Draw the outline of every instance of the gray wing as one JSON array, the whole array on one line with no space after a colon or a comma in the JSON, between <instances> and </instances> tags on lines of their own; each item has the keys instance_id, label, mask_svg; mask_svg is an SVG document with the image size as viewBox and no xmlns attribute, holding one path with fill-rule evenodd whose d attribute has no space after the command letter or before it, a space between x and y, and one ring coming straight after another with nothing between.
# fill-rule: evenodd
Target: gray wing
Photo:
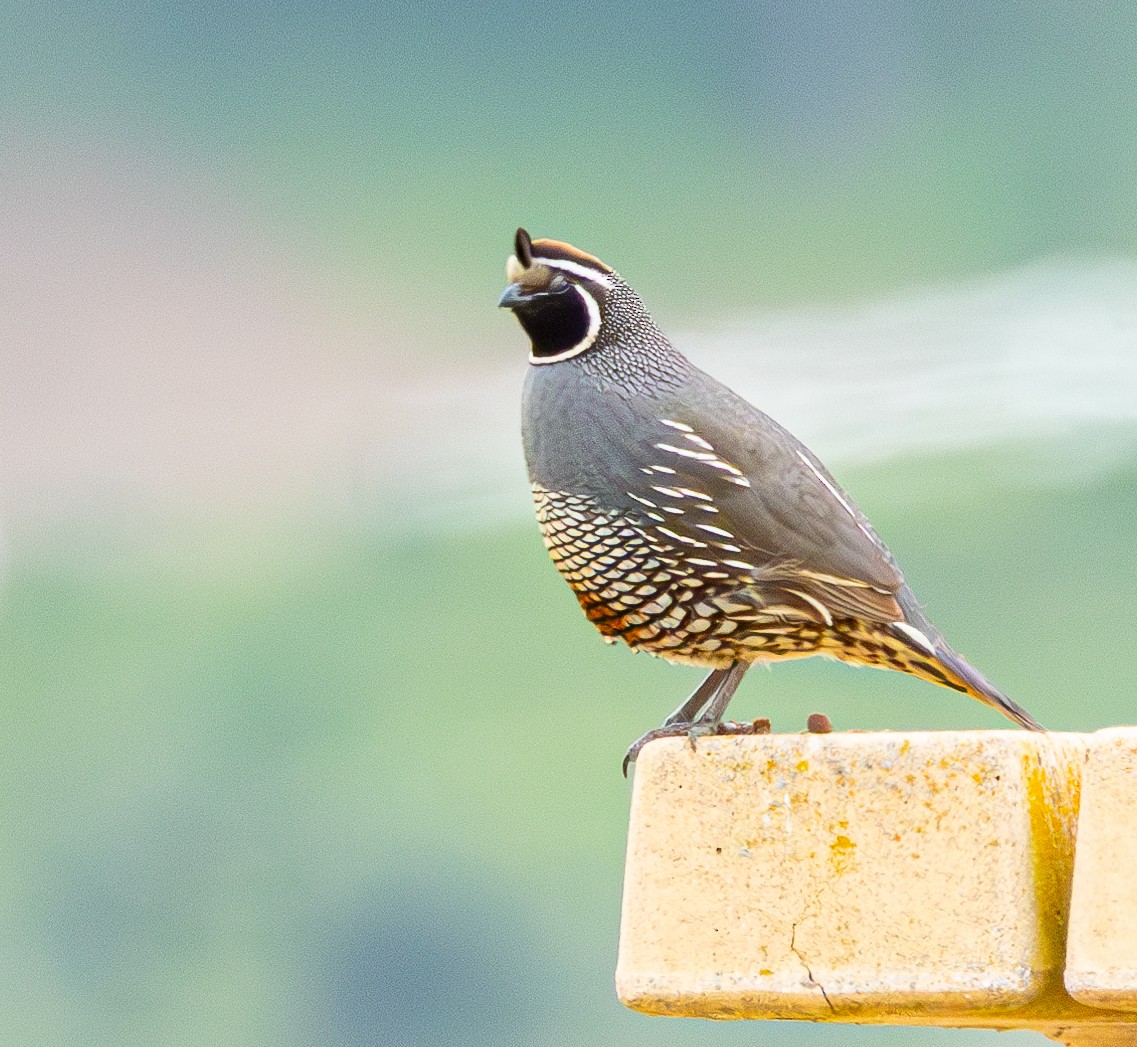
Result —
<instances>
[{"instance_id":1,"label":"gray wing","mask_svg":"<svg viewBox=\"0 0 1137 1047\"><path fill-rule=\"evenodd\" d=\"M662 526L674 534L690 556L700 556L698 543L705 543L710 558L754 564L760 580L802 598L807 607L816 599L830 614L886 622L902 621L907 617L897 597L912 598L892 557L864 516L816 457L784 428L707 375L697 372L686 387L657 402L657 416L638 434L637 475L628 475L629 495L646 510L666 519ZM714 414L691 406L715 404Z\"/></svg>"}]
</instances>

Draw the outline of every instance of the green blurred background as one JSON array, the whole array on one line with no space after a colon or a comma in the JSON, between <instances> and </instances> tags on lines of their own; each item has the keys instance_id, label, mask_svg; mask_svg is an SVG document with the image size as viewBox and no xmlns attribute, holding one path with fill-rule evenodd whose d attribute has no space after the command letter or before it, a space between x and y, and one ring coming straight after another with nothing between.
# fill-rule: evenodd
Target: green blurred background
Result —
<instances>
[{"instance_id":1,"label":"green blurred background","mask_svg":"<svg viewBox=\"0 0 1137 1047\"><path fill-rule=\"evenodd\" d=\"M897 553L932 616L959 648L1050 727L1082 731L1129 720L1137 474L1137 80L1131 75L1137 11L1130 3L619 4L64 3L4 5L0 54L0 341L2 706L0 778L0 1040L15 1044L893 1044L991 1042L983 1033L664 1021L623 1012L612 990L628 786L618 773L625 745L673 707L699 674L602 646L547 561L531 519L516 430L525 345L512 319L494 308L514 226L569 240L617 265L684 345L807 439L833 465ZM797 731L812 710L861 728L1002 727L991 711L908 678L804 661L748 678L736 709Z\"/></svg>"}]
</instances>

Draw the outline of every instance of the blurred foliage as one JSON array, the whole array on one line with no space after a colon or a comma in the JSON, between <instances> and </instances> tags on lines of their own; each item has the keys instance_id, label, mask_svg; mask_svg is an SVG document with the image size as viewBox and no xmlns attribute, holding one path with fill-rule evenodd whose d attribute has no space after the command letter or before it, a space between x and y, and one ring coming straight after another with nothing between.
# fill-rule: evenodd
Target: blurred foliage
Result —
<instances>
[{"instance_id":1,"label":"blurred foliage","mask_svg":"<svg viewBox=\"0 0 1137 1047\"><path fill-rule=\"evenodd\" d=\"M21 524L3 563L0 723L0 1040L21 1044L583 1044L992 1042L981 1033L664 1022L624 1013L611 989L628 787L618 774L625 745L672 709L699 674L602 646L545 557L534 525L455 519L415 530L380 527L385 489L360 500L376 510L366 521L332 509L317 520L280 506L254 519L207 503L195 524L128 501L95 467L43 478L44 504L10 506ZM87 278L94 306L130 313L132 284L102 302L100 260L67 209L101 208L99 171L124 193L119 219L147 243L170 185L190 188L189 226L251 219L265 240L247 267L307 273L332 312L346 301L379 300L392 320L375 352L393 375L418 351L466 359L470 345L521 361L493 308L514 226L570 240L616 264L667 324L709 325L760 305L834 300L972 275L1057 253L1137 252L1137 80L1130 74L1137 8L1120 0L1089 5L884 0L863 5L581 3L576 5L244 2L7 5L0 43L0 177L67 198L29 307L51 311ZM932 617L959 649L1050 727L1083 730L1133 718L1128 697L1135 469L1071 471L1072 439L1058 480L1017 448L891 462L843 478L900 558ZM751 673L734 708L795 731L820 707L842 728L1003 727L996 713L908 678L811 660ZM126 376L82 354L80 306L41 361L2 347L45 415L44 429L80 454L89 435L52 401L55 380L74 371L134 396L156 395L145 361ZM120 447L124 459L155 441L228 440L206 400L221 393L198 376L172 379L202 414L167 432L160 409ZM309 422L344 405L299 397L287 403ZM114 242L104 252L115 272L149 264ZM157 322L143 332L156 360L169 351ZM179 297L172 311L218 308Z\"/></svg>"},{"instance_id":2,"label":"blurred foliage","mask_svg":"<svg viewBox=\"0 0 1137 1047\"><path fill-rule=\"evenodd\" d=\"M21 5L0 48L0 91L25 138L85 135L95 150L153 152L180 172L210 172L212 188L260 214L265 223L394 301L423 300L425 288L446 288L431 304L436 315L457 319L486 302L500 280L501 260L517 223L585 246L618 266L649 299L687 316L722 306L850 294L1018 264L1046 253L1137 249L1136 80L1129 75L1137 9L1122 0L1082 6L1047 0L1028 5L886 0L860 5L792 5L715 0L696 9L672 2L531 6L507 0L480 6L346 2L312 8L270 0L183 6L131 0L104 11L68 0L48 7Z\"/></svg>"},{"instance_id":3,"label":"blurred foliage","mask_svg":"<svg viewBox=\"0 0 1137 1047\"><path fill-rule=\"evenodd\" d=\"M389 534L323 523L195 540L160 553L76 558L61 546L10 567L5 603L3 806L7 852L0 888L5 901L0 953L9 976L0 1018L15 1043L683 1043L775 1037L773 1030L642 1020L619 1010L611 987L628 787L618 773L624 745L670 710L699 674L602 646L548 562L533 526L467 533ZM1128 522L1137 510L1134 471L1100 477L1092 488L1017 488L981 455L857 473L847 480L909 568L909 577L950 639L1051 727L1082 730L1127 718L1126 606L1137 576ZM753 672L736 701L739 715L773 714L776 729L797 730L820 707L842 728L1004 727L998 715L953 693L905 677L812 660ZM833 1042L916 1042L911 1031L832 1030ZM779 1025L777 1042L814 1042L821 1033Z\"/></svg>"}]
</instances>

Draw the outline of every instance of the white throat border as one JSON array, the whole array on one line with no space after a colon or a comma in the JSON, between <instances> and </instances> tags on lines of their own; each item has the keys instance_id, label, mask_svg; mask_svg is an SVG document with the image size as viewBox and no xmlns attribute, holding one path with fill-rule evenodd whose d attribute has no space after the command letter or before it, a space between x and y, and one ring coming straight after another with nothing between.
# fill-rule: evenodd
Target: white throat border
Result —
<instances>
[{"instance_id":1,"label":"white throat border","mask_svg":"<svg viewBox=\"0 0 1137 1047\"><path fill-rule=\"evenodd\" d=\"M583 353L594 344L600 330L601 320L599 305L593 296L577 284L572 284L572 288L582 299L588 312L589 322L587 333L581 341L556 355L537 357L530 350L529 361L532 365L539 366L561 362ZM575 266L573 271L582 270L581 275L586 275L588 279L594 279L595 270L587 270L582 266L577 266L573 263L557 263L562 267L570 265ZM554 265L542 260L542 264Z\"/></svg>"}]
</instances>

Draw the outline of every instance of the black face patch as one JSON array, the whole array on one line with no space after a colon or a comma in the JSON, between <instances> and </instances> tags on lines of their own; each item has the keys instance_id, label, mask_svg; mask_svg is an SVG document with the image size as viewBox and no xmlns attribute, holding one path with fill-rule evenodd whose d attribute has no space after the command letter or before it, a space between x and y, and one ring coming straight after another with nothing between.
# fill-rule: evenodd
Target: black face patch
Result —
<instances>
[{"instance_id":1,"label":"black face patch","mask_svg":"<svg viewBox=\"0 0 1137 1047\"><path fill-rule=\"evenodd\" d=\"M584 297L584 292L567 282L561 282L561 286L534 294L524 302L514 307L515 314L531 340L533 357L539 359L559 356L584 343L589 336L592 319Z\"/></svg>"}]
</instances>

